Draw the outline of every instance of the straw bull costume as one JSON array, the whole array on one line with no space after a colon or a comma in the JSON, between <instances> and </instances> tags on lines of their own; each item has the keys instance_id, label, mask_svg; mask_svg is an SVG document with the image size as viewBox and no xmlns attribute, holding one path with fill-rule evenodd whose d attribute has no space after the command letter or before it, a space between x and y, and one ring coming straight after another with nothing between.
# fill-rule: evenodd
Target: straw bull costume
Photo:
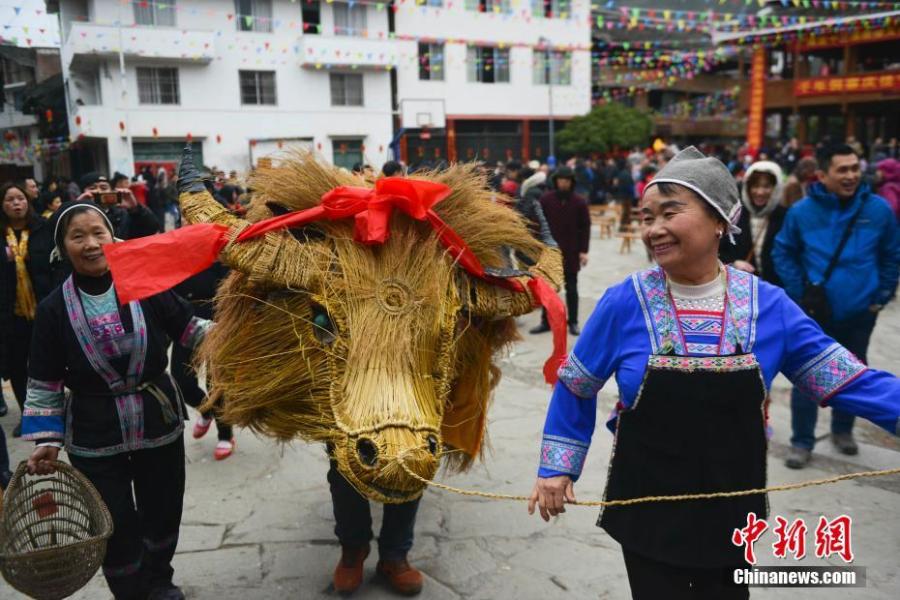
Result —
<instances>
[{"instance_id":1,"label":"straw bull costume","mask_svg":"<svg viewBox=\"0 0 900 600\"><path fill-rule=\"evenodd\" d=\"M217 257L233 269L217 294L215 325L201 347L199 359L208 362L213 382L211 402L223 396L223 419L283 441L299 438L328 443L341 474L364 496L383 503L401 503L420 497L424 485L406 473L399 461L421 477L432 479L443 455L450 468L462 470L481 454L489 400L500 373L492 359L498 350L517 338L514 318L544 304L557 324L553 352L543 371L550 381L565 354L564 309L555 293L562 276L560 253L547 232L537 241L513 211L493 201L481 178L462 165L425 179L384 178L371 187L358 187L360 179L319 163L308 155L297 155L278 168L262 170L252 183L256 193L246 221L233 216L205 190L187 148L178 181L183 215L194 225L166 234L108 246L106 250L121 302L153 294L208 266ZM529 272L511 270L504 262L510 251L524 254L535 262Z\"/></svg>"}]
</instances>

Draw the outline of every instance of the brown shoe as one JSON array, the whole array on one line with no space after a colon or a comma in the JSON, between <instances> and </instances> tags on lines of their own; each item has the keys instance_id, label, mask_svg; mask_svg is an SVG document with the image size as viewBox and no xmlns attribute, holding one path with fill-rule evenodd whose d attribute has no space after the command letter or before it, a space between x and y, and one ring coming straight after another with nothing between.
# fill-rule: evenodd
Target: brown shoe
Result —
<instances>
[{"instance_id":1,"label":"brown shoe","mask_svg":"<svg viewBox=\"0 0 900 600\"><path fill-rule=\"evenodd\" d=\"M367 543L365 546L342 546L342 556L335 570L333 578L333 584L334 588L337 593L347 595L352 593L359 587L362 582L363 576L363 564L370 551L370 547Z\"/></svg>"},{"instance_id":2,"label":"brown shoe","mask_svg":"<svg viewBox=\"0 0 900 600\"><path fill-rule=\"evenodd\" d=\"M406 559L401 560L379 560L376 569L376 573L385 580L393 591L402 595L410 596L415 595L421 592L423 585L423 577L420 571L411 566Z\"/></svg>"}]
</instances>

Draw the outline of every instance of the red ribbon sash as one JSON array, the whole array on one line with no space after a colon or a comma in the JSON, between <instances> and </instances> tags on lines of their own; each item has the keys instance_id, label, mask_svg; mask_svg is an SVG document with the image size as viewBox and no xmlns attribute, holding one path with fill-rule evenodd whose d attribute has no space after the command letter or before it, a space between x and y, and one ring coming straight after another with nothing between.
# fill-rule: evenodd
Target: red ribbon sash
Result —
<instances>
[{"instance_id":1,"label":"red ribbon sash","mask_svg":"<svg viewBox=\"0 0 900 600\"><path fill-rule=\"evenodd\" d=\"M234 241L240 243L285 228L297 228L314 222L354 218L354 240L370 245L385 243L389 236L390 217L396 209L416 220L428 222L449 254L470 274L496 285L518 292L526 291L518 281L489 275L463 239L439 217L432 207L450 195L452 191L448 186L439 183L401 178L381 178L376 183L374 189L342 186L323 195L321 205L263 220L246 227ZM123 304L148 297L169 289L212 265L228 241L229 227L213 224L196 224L161 234L103 246L116 287L117 295ZM547 310L554 341L554 353L544 366L545 380L555 384L557 369L566 356L565 309L559 297L546 281L536 277L529 280L528 285L534 298Z\"/></svg>"}]
</instances>

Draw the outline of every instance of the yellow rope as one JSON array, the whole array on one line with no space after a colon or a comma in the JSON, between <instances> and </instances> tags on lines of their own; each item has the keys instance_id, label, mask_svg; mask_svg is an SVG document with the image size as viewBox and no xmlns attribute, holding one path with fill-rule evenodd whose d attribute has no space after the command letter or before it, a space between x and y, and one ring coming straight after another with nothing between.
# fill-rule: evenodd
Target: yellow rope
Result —
<instances>
[{"instance_id":1,"label":"yellow rope","mask_svg":"<svg viewBox=\"0 0 900 600\"><path fill-rule=\"evenodd\" d=\"M622 506L653 502L662 502L728 498L791 490L824 485L857 478L886 476L900 474L900 468L850 473L829 478L762 488L725 492L648 496L638 498L617 500L605 500L577 501L566 504L581 506L593 507ZM500 500L525 501L531 500L529 496L494 493L463 489L426 479L413 472L405 463L402 456L397 460L407 475L424 484L461 495Z\"/></svg>"}]
</instances>

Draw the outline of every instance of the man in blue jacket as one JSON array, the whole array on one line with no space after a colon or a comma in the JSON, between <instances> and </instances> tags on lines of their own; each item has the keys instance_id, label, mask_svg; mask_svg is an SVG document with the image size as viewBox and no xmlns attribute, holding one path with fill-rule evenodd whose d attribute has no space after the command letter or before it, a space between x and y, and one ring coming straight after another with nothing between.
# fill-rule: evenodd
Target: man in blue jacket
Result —
<instances>
[{"instance_id":1,"label":"man in blue jacket","mask_svg":"<svg viewBox=\"0 0 900 600\"><path fill-rule=\"evenodd\" d=\"M810 185L806 196L788 211L784 225L776 238L773 253L775 268L788 295L800 304L806 284L821 284L827 267L854 215L859 211L847 242L831 275L824 286L831 312L830 320L822 324L824 331L865 363L868 344L879 311L894 295L898 282L898 264L900 260L900 234L887 202L861 182L860 159L848 145L838 145L827 148L820 157L819 181ZM803 397L795 387L791 396L792 417L791 449L785 464L791 468L803 468L809 461L814 444L818 405ZM843 454L852 455L859 451L852 435L853 416L837 410L832 410L832 441Z\"/></svg>"}]
</instances>

